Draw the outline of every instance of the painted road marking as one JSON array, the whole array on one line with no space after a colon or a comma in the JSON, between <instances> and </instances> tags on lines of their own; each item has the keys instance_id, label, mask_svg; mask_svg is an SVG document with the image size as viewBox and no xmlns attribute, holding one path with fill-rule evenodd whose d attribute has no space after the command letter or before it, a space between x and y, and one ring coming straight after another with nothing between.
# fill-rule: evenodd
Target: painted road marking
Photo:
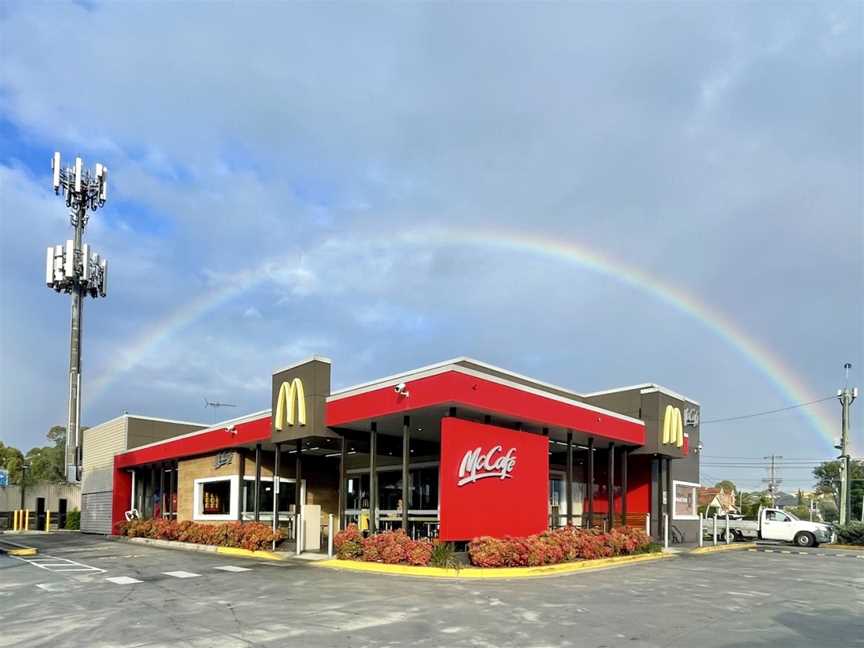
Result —
<instances>
[{"instance_id":1,"label":"painted road marking","mask_svg":"<svg viewBox=\"0 0 864 648\"><path fill-rule=\"evenodd\" d=\"M104 580L111 582L115 584L123 585L139 583L144 582L138 579L126 576L121 576L117 577L109 577Z\"/></svg>"},{"instance_id":2,"label":"painted road marking","mask_svg":"<svg viewBox=\"0 0 864 648\"><path fill-rule=\"evenodd\" d=\"M194 578L200 576L199 574L189 572L185 571L172 571L170 572L165 572L162 574L178 578Z\"/></svg>"},{"instance_id":3,"label":"painted road marking","mask_svg":"<svg viewBox=\"0 0 864 648\"><path fill-rule=\"evenodd\" d=\"M225 566L219 566L214 569L229 572L235 572L233 573L249 571L251 570L248 568L236 566L229 565Z\"/></svg>"},{"instance_id":4,"label":"painted road marking","mask_svg":"<svg viewBox=\"0 0 864 648\"><path fill-rule=\"evenodd\" d=\"M45 555L36 559L29 559L17 556L12 556L15 558L50 572L93 572L104 573L105 570L68 559L54 556Z\"/></svg>"}]
</instances>

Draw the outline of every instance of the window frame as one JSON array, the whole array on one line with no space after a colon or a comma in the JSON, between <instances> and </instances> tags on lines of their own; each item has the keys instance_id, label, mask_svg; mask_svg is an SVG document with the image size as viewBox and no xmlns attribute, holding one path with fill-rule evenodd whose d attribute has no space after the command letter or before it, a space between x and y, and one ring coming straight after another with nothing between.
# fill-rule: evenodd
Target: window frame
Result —
<instances>
[{"instance_id":1,"label":"window frame","mask_svg":"<svg viewBox=\"0 0 864 648\"><path fill-rule=\"evenodd\" d=\"M698 511L699 507L698 498L698 489L701 484L680 480L673 480L672 485L671 511L673 520L699 520L700 518ZM694 514L690 515L679 515L676 511L676 498L677 488L679 485L691 488L693 492Z\"/></svg>"},{"instance_id":2,"label":"window frame","mask_svg":"<svg viewBox=\"0 0 864 648\"><path fill-rule=\"evenodd\" d=\"M237 514L239 502L239 475L226 475L228 476L209 477L194 479L193 498L193 520L198 521L226 521L237 520ZM228 514L206 514L202 512L202 507L203 485L209 483L226 481L230 483L229 510Z\"/></svg>"}]
</instances>

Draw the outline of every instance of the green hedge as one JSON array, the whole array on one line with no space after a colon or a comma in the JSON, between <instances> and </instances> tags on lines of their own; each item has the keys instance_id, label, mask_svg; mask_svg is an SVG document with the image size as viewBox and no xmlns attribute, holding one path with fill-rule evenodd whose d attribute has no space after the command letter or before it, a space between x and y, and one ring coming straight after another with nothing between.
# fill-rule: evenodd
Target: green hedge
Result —
<instances>
[{"instance_id":1,"label":"green hedge","mask_svg":"<svg viewBox=\"0 0 864 648\"><path fill-rule=\"evenodd\" d=\"M842 544L859 545L864 545L864 522L850 522L849 524L837 527L837 535L838 543Z\"/></svg>"},{"instance_id":2,"label":"green hedge","mask_svg":"<svg viewBox=\"0 0 864 648\"><path fill-rule=\"evenodd\" d=\"M77 508L67 513L66 518L65 529L70 530L80 530L80 519L81 513Z\"/></svg>"}]
</instances>

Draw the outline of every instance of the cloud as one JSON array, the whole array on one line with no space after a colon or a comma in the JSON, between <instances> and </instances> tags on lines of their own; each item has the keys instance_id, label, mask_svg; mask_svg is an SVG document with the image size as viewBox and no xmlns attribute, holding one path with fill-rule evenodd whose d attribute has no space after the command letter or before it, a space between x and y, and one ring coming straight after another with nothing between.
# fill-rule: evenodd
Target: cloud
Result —
<instances>
[{"instance_id":1,"label":"cloud","mask_svg":"<svg viewBox=\"0 0 864 648\"><path fill-rule=\"evenodd\" d=\"M71 235L65 210L48 185L47 162L54 149L111 167L111 199L88 224L87 239L111 262L111 294L85 306L85 421L94 422L127 410L179 418L200 418L200 396L235 402L247 412L268 407L267 381L271 370L317 351L333 357L335 384L348 384L464 353L584 391L653 379L701 400L707 418L788 405L788 396L705 326L652 294L558 257L460 239L465 230L497 240L520 232L609 254L700 297L780 355L820 396L835 391L843 361L864 367L862 285L861 8L856 6L631 7L626 13L613 5L410 6L347 8L271 4L254 11L241 5L177 5L166 11L148 4L11 4L0 22L0 140L0 342L4 349L0 387L2 436L27 447L64 416L69 300L40 287L44 248ZM802 455L831 452L800 413L705 432L712 453L762 456L793 440ZM431 228L451 235L434 241L416 234ZM73 75L57 51L77 53Z\"/></svg>"}]
</instances>

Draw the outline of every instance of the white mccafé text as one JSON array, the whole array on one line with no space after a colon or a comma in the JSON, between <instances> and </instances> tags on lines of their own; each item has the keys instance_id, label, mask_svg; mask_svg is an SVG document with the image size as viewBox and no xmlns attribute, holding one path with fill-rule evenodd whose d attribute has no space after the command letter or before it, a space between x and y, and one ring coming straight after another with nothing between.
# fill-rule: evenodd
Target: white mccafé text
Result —
<instances>
[{"instance_id":1,"label":"white mccaf\u00e9 text","mask_svg":"<svg viewBox=\"0 0 864 648\"><path fill-rule=\"evenodd\" d=\"M512 448L502 455L502 446L496 445L484 454L481 447L470 450L464 455L459 469L457 486L461 486L475 482L480 479L496 477L502 479L512 478L511 474L516 464L516 449Z\"/></svg>"}]
</instances>

